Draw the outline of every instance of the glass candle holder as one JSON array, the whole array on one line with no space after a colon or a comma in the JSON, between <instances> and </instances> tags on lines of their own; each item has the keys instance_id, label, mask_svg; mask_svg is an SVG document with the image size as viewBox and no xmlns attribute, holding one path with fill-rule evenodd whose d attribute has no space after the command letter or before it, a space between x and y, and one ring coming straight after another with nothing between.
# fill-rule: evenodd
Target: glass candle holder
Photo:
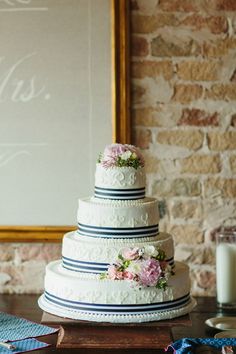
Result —
<instances>
[{"instance_id":1,"label":"glass candle holder","mask_svg":"<svg viewBox=\"0 0 236 354\"><path fill-rule=\"evenodd\" d=\"M216 236L216 290L217 304L219 308L226 309L236 309L236 231L221 231Z\"/></svg>"}]
</instances>

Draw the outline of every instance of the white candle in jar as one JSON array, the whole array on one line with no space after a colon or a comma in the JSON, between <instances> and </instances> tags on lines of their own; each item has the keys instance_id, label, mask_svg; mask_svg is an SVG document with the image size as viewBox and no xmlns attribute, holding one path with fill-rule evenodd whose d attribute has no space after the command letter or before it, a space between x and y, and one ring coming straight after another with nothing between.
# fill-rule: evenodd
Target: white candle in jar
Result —
<instances>
[{"instance_id":1,"label":"white candle in jar","mask_svg":"<svg viewBox=\"0 0 236 354\"><path fill-rule=\"evenodd\" d=\"M218 244L216 248L216 272L217 294L217 301L220 303L236 303L236 244L223 242Z\"/></svg>"}]
</instances>

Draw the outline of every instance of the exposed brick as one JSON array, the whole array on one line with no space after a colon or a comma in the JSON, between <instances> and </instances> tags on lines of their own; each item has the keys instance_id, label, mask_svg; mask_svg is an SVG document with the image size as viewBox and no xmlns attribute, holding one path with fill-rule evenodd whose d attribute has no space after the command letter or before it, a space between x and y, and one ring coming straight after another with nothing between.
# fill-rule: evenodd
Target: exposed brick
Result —
<instances>
[{"instance_id":1,"label":"exposed brick","mask_svg":"<svg viewBox=\"0 0 236 354\"><path fill-rule=\"evenodd\" d=\"M144 61L140 62L133 62L131 66L131 73L133 78L142 78L149 77L154 78L161 75L162 76L167 80L171 79L173 76L173 66L171 61L163 61L159 62L149 61Z\"/></svg>"},{"instance_id":2,"label":"exposed brick","mask_svg":"<svg viewBox=\"0 0 236 354\"><path fill-rule=\"evenodd\" d=\"M191 263L195 265L201 265L205 264L210 265L215 265L215 248L214 246L198 245L193 246L189 245L181 245L179 244L175 249L175 259L182 262L186 262Z\"/></svg>"},{"instance_id":3,"label":"exposed brick","mask_svg":"<svg viewBox=\"0 0 236 354\"><path fill-rule=\"evenodd\" d=\"M185 201L179 200L171 200L169 204L169 208L171 217L175 218L190 219L188 218L199 219L202 215L202 209L201 204L199 201L195 200L183 200Z\"/></svg>"},{"instance_id":4,"label":"exposed brick","mask_svg":"<svg viewBox=\"0 0 236 354\"><path fill-rule=\"evenodd\" d=\"M231 118L231 126L236 127L236 114L233 114Z\"/></svg>"},{"instance_id":5,"label":"exposed brick","mask_svg":"<svg viewBox=\"0 0 236 354\"><path fill-rule=\"evenodd\" d=\"M214 62L204 61L203 62L197 61L182 61L184 62L180 62L177 66L177 74L179 78L185 80L206 81L213 81L218 79L219 68L219 64L218 62Z\"/></svg>"},{"instance_id":6,"label":"exposed brick","mask_svg":"<svg viewBox=\"0 0 236 354\"><path fill-rule=\"evenodd\" d=\"M219 173L221 170L221 162L220 155L216 154L218 155L193 155L189 157L184 159L180 162L181 166L181 172L184 173L204 174L213 173Z\"/></svg>"},{"instance_id":7,"label":"exposed brick","mask_svg":"<svg viewBox=\"0 0 236 354\"><path fill-rule=\"evenodd\" d=\"M14 259L14 249L12 245L13 244L1 244L0 251L0 262L5 262L10 261Z\"/></svg>"},{"instance_id":8,"label":"exposed brick","mask_svg":"<svg viewBox=\"0 0 236 354\"><path fill-rule=\"evenodd\" d=\"M211 7L213 10L220 11L236 11L236 4L235 0L215 0L211 2Z\"/></svg>"},{"instance_id":9,"label":"exposed brick","mask_svg":"<svg viewBox=\"0 0 236 354\"><path fill-rule=\"evenodd\" d=\"M190 38L182 39L177 42L173 39L172 41L170 37L168 40L159 35L151 41L151 52L153 56L160 57L168 57L191 56L195 56L199 54L200 54L201 49L198 43L194 40Z\"/></svg>"},{"instance_id":10,"label":"exposed brick","mask_svg":"<svg viewBox=\"0 0 236 354\"><path fill-rule=\"evenodd\" d=\"M159 169L159 165L160 163L159 159L158 159L154 157L150 157L149 155L149 157L145 159L145 169L146 173L157 173Z\"/></svg>"},{"instance_id":11,"label":"exposed brick","mask_svg":"<svg viewBox=\"0 0 236 354\"><path fill-rule=\"evenodd\" d=\"M236 81L236 71L235 69L230 79L231 82L235 83Z\"/></svg>"},{"instance_id":12,"label":"exposed brick","mask_svg":"<svg viewBox=\"0 0 236 354\"><path fill-rule=\"evenodd\" d=\"M197 3L196 1L188 0L159 0L159 5L160 9L164 11L179 12L193 12L198 11L199 7L198 9Z\"/></svg>"},{"instance_id":13,"label":"exposed brick","mask_svg":"<svg viewBox=\"0 0 236 354\"><path fill-rule=\"evenodd\" d=\"M210 150L222 151L227 150L231 150L236 149L236 132L234 131L229 131L227 132L222 132L224 133L218 132L209 132L207 137L208 141L208 145Z\"/></svg>"},{"instance_id":14,"label":"exposed brick","mask_svg":"<svg viewBox=\"0 0 236 354\"><path fill-rule=\"evenodd\" d=\"M198 270L200 271L196 272L196 278L197 286L200 288L204 289L205 291L209 291L209 289L214 289L215 287L216 281L215 274L213 271L203 270Z\"/></svg>"},{"instance_id":15,"label":"exposed brick","mask_svg":"<svg viewBox=\"0 0 236 354\"><path fill-rule=\"evenodd\" d=\"M204 57L215 57L217 58L225 55L229 53L229 50L234 49L235 49L236 45L236 38L228 37L224 38L222 38L213 42L212 41L208 41L203 43L202 52Z\"/></svg>"},{"instance_id":16,"label":"exposed brick","mask_svg":"<svg viewBox=\"0 0 236 354\"><path fill-rule=\"evenodd\" d=\"M181 243L190 244L195 244L195 245L203 242L203 233L201 229L196 225L188 225L184 224L186 225L169 225L167 228L167 232L173 235L174 240L177 244Z\"/></svg>"},{"instance_id":17,"label":"exposed brick","mask_svg":"<svg viewBox=\"0 0 236 354\"><path fill-rule=\"evenodd\" d=\"M133 57L134 56L138 56L143 57L148 55L149 51L148 43L146 39L142 37L136 36L132 36L132 41L131 48Z\"/></svg>"},{"instance_id":18,"label":"exposed brick","mask_svg":"<svg viewBox=\"0 0 236 354\"><path fill-rule=\"evenodd\" d=\"M198 109L194 108L190 109L186 107L183 111L181 118L178 123L178 125L182 125L201 126L218 126L219 124L219 114L218 112L210 113L203 110Z\"/></svg>"},{"instance_id":19,"label":"exposed brick","mask_svg":"<svg viewBox=\"0 0 236 354\"><path fill-rule=\"evenodd\" d=\"M196 264L203 264L203 254L201 245L195 245L193 246L184 244L180 244L175 247L175 260L183 262L186 262Z\"/></svg>"},{"instance_id":20,"label":"exposed brick","mask_svg":"<svg viewBox=\"0 0 236 354\"><path fill-rule=\"evenodd\" d=\"M152 127L161 126L158 119L158 112L151 108L143 108L139 109L134 109L132 112L132 119L135 125L135 126L139 125Z\"/></svg>"},{"instance_id":21,"label":"exposed brick","mask_svg":"<svg viewBox=\"0 0 236 354\"><path fill-rule=\"evenodd\" d=\"M225 17L221 16L211 16L205 17L201 16L198 14L192 14L188 16L184 18L185 19L180 22L180 25L188 26L194 29L198 30L205 29L205 28L211 30L209 31L215 34L218 34L227 32L228 25L227 24L227 20Z\"/></svg>"},{"instance_id":22,"label":"exposed brick","mask_svg":"<svg viewBox=\"0 0 236 354\"><path fill-rule=\"evenodd\" d=\"M156 196L157 197L165 197L184 196L188 196L192 197L195 196L199 196L201 193L201 185L199 179L195 178L179 178L175 179L162 179L154 181L154 182L152 186L152 194Z\"/></svg>"},{"instance_id":23,"label":"exposed brick","mask_svg":"<svg viewBox=\"0 0 236 354\"><path fill-rule=\"evenodd\" d=\"M197 131L190 131L192 130L186 131L177 130L171 131L173 130L169 130L167 131L160 131L157 136L157 142L161 144L165 144L170 145L179 146L194 150L198 149L202 146L203 142L204 135L203 132Z\"/></svg>"},{"instance_id":24,"label":"exposed brick","mask_svg":"<svg viewBox=\"0 0 236 354\"><path fill-rule=\"evenodd\" d=\"M20 257L21 261L39 260L43 260L47 262L61 258L61 244L22 244L18 249L18 253Z\"/></svg>"},{"instance_id":25,"label":"exposed brick","mask_svg":"<svg viewBox=\"0 0 236 354\"><path fill-rule=\"evenodd\" d=\"M148 34L153 32L162 27L167 26L174 26L178 25L178 21L177 17L173 14L167 13L159 13L154 16L140 15L133 15L131 18L132 28L132 32L135 33L144 34Z\"/></svg>"},{"instance_id":26,"label":"exposed brick","mask_svg":"<svg viewBox=\"0 0 236 354\"><path fill-rule=\"evenodd\" d=\"M226 179L220 178L208 178L204 183L204 191L205 197L220 196L226 198L235 198L236 196L236 179L230 178Z\"/></svg>"},{"instance_id":27,"label":"exposed brick","mask_svg":"<svg viewBox=\"0 0 236 354\"><path fill-rule=\"evenodd\" d=\"M230 160L229 158L230 163L230 167L233 174L236 174L236 155L230 156Z\"/></svg>"},{"instance_id":28,"label":"exposed brick","mask_svg":"<svg viewBox=\"0 0 236 354\"><path fill-rule=\"evenodd\" d=\"M218 100L223 100L227 101L236 100L236 83L230 83L228 84L218 84L212 85L210 89L206 90L205 97L205 98L209 99Z\"/></svg>"},{"instance_id":29,"label":"exposed brick","mask_svg":"<svg viewBox=\"0 0 236 354\"><path fill-rule=\"evenodd\" d=\"M8 265L0 264L0 273L7 273L10 277L9 281L5 285L5 293L41 293L43 290L43 283L46 263L37 261L28 261L30 262L25 262L21 265L17 267L12 264Z\"/></svg>"},{"instance_id":30,"label":"exposed brick","mask_svg":"<svg viewBox=\"0 0 236 354\"><path fill-rule=\"evenodd\" d=\"M174 87L174 94L172 98L174 101L179 102L185 104L185 103L189 103L193 101L197 100L201 98L203 92L203 88L201 85L181 84L176 84Z\"/></svg>"},{"instance_id":31,"label":"exposed brick","mask_svg":"<svg viewBox=\"0 0 236 354\"><path fill-rule=\"evenodd\" d=\"M133 104L135 104L142 103L144 96L146 93L146 89L142 86L138 84L134 83L132 85L131 100Z\"/></svg>"},{"instance_id":32,"label":"exposed brick","mask_svg":"<svg viewBox=\"0 0 236 354\"><path fill-rule=\"evenodd\" d=\"M150 144L152 141L152 134L150 130L148 129L137 129L135 136L135 145L136 145L142 149L148 149Z\"/></svg>"}]
</instances>

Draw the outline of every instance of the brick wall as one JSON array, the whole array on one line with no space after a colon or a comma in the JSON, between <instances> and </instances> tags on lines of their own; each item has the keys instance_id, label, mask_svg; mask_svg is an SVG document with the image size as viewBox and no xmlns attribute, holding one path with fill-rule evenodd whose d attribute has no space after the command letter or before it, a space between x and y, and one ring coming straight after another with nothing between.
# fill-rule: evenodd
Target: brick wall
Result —
<instances>
[{"instance_id":1,"label":"brick wall","mask_svg":"<svg viewBox=\"0 0 236 354\"><path fill-rule=\"evenodd\" d=\"M215 248L214 237L216 230L222 226L229 227L236 224L236 43L236 1L228 0L132 0L132 110L135 143L142 148L147 160L148 192L160 200L160 209L162 216L160 228L173 234L176 245L176 259L189 263L194 294L203 295L215 295Z\"/></svg>"}]
</instances>

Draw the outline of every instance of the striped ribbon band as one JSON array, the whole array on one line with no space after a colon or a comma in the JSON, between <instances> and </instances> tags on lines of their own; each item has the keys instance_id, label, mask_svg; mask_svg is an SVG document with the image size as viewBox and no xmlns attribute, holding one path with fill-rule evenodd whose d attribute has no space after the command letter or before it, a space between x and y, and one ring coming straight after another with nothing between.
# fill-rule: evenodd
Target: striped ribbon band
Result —
<instances>
[{"instance_id":1,"label":"striped ribbon band","mask_svg":"<svg viewBox=\"0 0 236 354\"><path fill-rule=\"evenodd\" d=\"M190 295L188 294L182 297L175 300L162 302L160 303L127 305L121 304L123 305L117 304L98 304L82 302L65 299L62 298L49 293L49 292L45 291L44 293L47 301L62 307L71 309L76 310L80 312L95 313L118 315L124 314L125 315L134 314L151 313L157 311L169 310L176 309L185 305L190 302Z\"/></svg>"},{"instance_id":2,"label":"striped ribbon band","mask_svg":"<svg viewBox=\"0 0 236 354\"><path fill-rule=\"evenodd\" d=\"M113 189L103 188L95 186L94 195L97 198L107 199L124 200L132 200L141 199L145 198L145 188L131 189Z\"/></svg>"},{"instance_id":3,"label":"striped ribbon band","mask_svg":"<svg viewBox=\"0 0 236 354\"><path fill-rule=\"evenodd\" d=\"M62 263L63 267L69 270L85 273L88 273L99 274L108 270L109 263L105 263L89 262L76 260L63 256L62 257ZM173 269L174 267L174 259L173 257L171 258L166 260Z\"/></svg>"},{"instance_id":4,"label":"striped ribbon band","mask_svg":"<svg viewBox=\"0 0 236 354\"><path fill-rule=\"evenodd\" d=\"M155 236L159 234L159 226L158 224L150 226L140 227L121 228L111 227L104 227L88 225L78 223L79 230L78 231L79 235L92 237L109 238L120 238L118 239L126 238L124 239L130 238L134 238L151 237Z\"/></svg>"}]
</instances>

